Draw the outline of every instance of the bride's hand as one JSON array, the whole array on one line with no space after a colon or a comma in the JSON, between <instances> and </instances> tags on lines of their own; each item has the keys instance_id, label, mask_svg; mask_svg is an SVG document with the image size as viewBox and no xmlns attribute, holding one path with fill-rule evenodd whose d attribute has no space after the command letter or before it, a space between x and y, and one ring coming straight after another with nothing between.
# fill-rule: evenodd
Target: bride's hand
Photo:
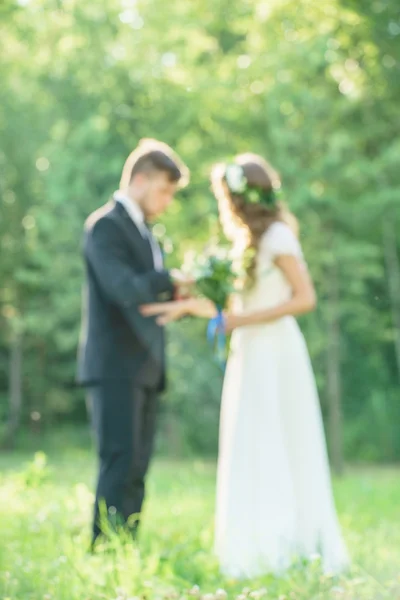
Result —
<instances>
[{"instance_id":1,"label":"bride's hand","mask_svg":"<svg viewBox=\"0 0 400 600\"><path fill-rule=\"evenodd\" d=\"M244 317L240 315L231 314L227 313L229 314L224 314L224 317L225 331L227 334L232 333L235 329L243 326L246 325L246 321Z\"/></svg>"}]
</instances>

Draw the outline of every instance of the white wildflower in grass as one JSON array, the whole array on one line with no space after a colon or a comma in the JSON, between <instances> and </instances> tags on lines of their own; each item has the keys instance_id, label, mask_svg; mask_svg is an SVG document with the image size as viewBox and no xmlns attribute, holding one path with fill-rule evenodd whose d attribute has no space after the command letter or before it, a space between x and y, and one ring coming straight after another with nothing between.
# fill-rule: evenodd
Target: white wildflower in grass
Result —
<instances>
[{"instance_id":1,"label":"white wildflower in grass","mask_svg":"<svg viewBox=\"0 0 400 600\"><path fill-rule=\"evenodd\" d=\"M312 562L316 562L321 560L321 555L319 553L315 553L310 556L310 561Z\"/></svg>"},{"instance_id":2,"label":"white wildflower in grass","mask_svg":"<svg viewBox=\"0 0 400 600\"><path fill-rule=\"evenodd\" d=\"M335 597L343 595L345 592L345 591L342 587L336 586L332 588L331 587L331 592L333 593Z\"/></svg>"},{"instance_id":3,"label":"white wildflower in grass","mask_svg":"<svg viewBox=\"0 0 400 600\"><path fill-rule=\"evenodd\" d=\"M218 589L215 594L215 596L216 600L225 600L229 597L228 596L227 592L223 589Z\"/></svg>"},{"instance_id":4,"label":"white wildflower in grass","mask_svg":"<svg viewBox=\"0 0 400 600\"><path fill-rule=\"evenodd\" d=\"M200 589L198 585L194 585L189 592L188 592L190 596L195 597L199 597L200 595Z\"/></svg>"},{"instance_id":5,"label":"white wildflower in grass","mask_svg":"<svg viewBox=\"0 0 400 600\"><path fill-rule=\"evenodd\" d=\"M249 595L249 597L255 600L259 600L264 597L267 593L267 589L265 588L260 588L262 589L252 591Z\"/></svg>"},{"instance_id":6,"label":"white wildflower in grass","mask_svg":"<svg viewBox=\"0 0 400 600\"><path fill-rule=\"evenodd\" d=\"M366 578L361 577L357 577L349 581L351 586L357 586L362 584L366 582Z\"/></svg>"}]
</instances>

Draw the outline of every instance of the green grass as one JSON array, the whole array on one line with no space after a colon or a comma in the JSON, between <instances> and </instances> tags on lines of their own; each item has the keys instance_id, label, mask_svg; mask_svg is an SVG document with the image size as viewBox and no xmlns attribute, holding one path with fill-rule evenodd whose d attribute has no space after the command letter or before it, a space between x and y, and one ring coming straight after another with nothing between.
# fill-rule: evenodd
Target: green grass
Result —
<instances>
[{"instance_id":1,"label":"green grass","mask_svg":"<svg viewBox=\"0 0 400 600\"><path fill-rule=\"evenodd\" d=\"M154 600L169 598L191 598L187 591L197 584L203 594L213 594L219 588L226 589L229 598L236 598L246 586L252 590L267 589L266 599L306 600L340 599L347 600L381 599L395 600L400 598L400 471L394 469L351 469L344 478L335 482L335 494L344 532L354 563L351 573L346 578L334 579L322 575L318 561L312 564L296 564L282 579L268 575L258 581L240 582L221 578L212 550L215 464L201 461L155 460L148 482L148 497L139 546L135 547L117 540L110 552L93 555L87 553L95 471L94 452L60 435L57 442L43 447L48 453L46 464L44 454L34 455L28 444L23 451L0 455L0 598L14 600L123 600L136 597Z\"/></svg>"}]
</instances>

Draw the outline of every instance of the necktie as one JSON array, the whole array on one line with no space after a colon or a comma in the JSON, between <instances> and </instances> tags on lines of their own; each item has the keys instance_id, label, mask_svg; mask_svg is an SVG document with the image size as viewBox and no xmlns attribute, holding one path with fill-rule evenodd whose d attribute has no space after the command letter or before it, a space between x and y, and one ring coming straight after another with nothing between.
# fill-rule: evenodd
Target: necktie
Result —
<instances>
[{"instance_id":1,"label":"necktie","mask_svg":"<svg viewBox=\"0 0 400 600\"><path fill-rule=\"evenodd\" d=\"M163 270L163 257L161 249L157 241L153 235L147 223L143 223L144 227L143 228L145 235L147 238L151 247L152 252L153 256L154 266L155 270L159 271Z\"/></svg>"}]
</instances>

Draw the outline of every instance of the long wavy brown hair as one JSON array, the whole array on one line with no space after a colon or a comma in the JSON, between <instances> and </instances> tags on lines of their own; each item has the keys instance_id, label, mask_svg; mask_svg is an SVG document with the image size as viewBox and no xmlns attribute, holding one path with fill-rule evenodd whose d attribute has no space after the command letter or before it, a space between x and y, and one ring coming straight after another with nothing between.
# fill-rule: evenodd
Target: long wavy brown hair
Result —
<instances>
[{"instance_id":1,"label":"long wavy brown hair","mask_svg":"<svg viewBox=\"0 0 400 600\"><path fill-rule=\"evenodd\" d=\"M258 248L262 237L271 225L275 222L285 222L298 236L298 225L297 220L282 201L278 201L271 206L261 203L253 203L248 201L245 194L233 194L228 188L225 177L226 164L218 163L213 168L211 178L213 192L218 202L220 220L226 237L234 244L240 239L243 246L243 255L249 257L245 264L246 278L245 285L248 289L254 282ZM250 190L252 187L267 191L280 189L280 179L278 174L266 160L257 154L247 153L236 156L234 162L242 167Z\"/></svg>"}]
</instances>

